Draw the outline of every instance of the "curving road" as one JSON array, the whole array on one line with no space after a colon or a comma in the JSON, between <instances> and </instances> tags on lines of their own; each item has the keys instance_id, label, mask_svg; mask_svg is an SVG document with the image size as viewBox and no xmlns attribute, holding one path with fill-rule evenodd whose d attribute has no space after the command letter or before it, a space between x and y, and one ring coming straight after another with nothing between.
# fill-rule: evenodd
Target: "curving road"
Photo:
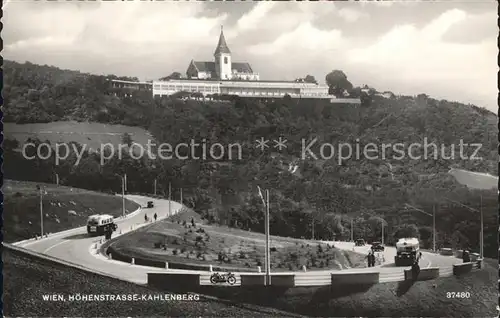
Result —
<instances>
[{"instance_id":1,"label":"curving road","mask_svg":"<svg viewBox=\"0 0 500 318\"><path fill-rule=\"evenodd\" d=\"M209 284L210 272L163 269L152 267L133 265L118 261L108 259L103 255L97 253L100 237L88 237L85 227L53 234L46 238L36 241L25 241L17 243L15 245L84 266L92 270L100 271L131 282L143 284L147 283L147 272L189 272L201 274L200 279L200 284ZM144 209L137 211L126 217L117 219L118 229L114 237L147 224L144 220L145 213L150 217L156 212L159 220L179 211L181 205L176 202L171 202L171 209L169 213L169 201L162 199L154 199L147 197L128 194L127 199L133 200L142 206L146 205L147 201L153 201L155 207L150 209ZM387 247L384 255L386 262L374 268L350 269L339 271L345 273L365 271L380 271L380 282L399 281L404 279L404 270L409 267L394 267L393 260L396 253L395 248ZM441 267L440 272L442 276L452 275L452 265L462 261L450 256L445 256L424 252L420 267ZM314 286L329 285L331 281L331 270L324 271L296 272L295 281L297 286ZM346 242L328 242L334 244L338 249L353 250L363 253L367 253L370 246L354 247L354 243ZM238 286L240 283L240 274L235 272Z\"/></svg>"}]
</instances>

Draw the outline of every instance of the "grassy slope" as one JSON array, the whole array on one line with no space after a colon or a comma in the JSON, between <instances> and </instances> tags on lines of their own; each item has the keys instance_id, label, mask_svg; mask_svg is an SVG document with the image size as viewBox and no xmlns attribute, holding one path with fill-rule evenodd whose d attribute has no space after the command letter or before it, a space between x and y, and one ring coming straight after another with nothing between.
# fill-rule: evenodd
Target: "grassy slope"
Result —
<instances>
[{"instance_id":1,"label":"grassy slope","mask_svg":"<svg viewBox=\"0 0 500 318\"><path fill-rule=\"evenodd\" d=\"M47 192L43 199L44 225L44 232L53 233L85 225L88 216L94 214L110 214L116 216L122 215L122 202L121 198L113 195L51 184L43 184ZM5 180L3 189L4 195L4 241L13 242L34 237L34 235L40 233L40 222L39 195L36 189L37 183L21 181ZM137 209L139 205L126 199L126 211L131 212Z\"/></svg>"},{"instance_id":2,"label":"grassy slope","mask_svg":"<svg viewBox=\"0 0 500 318\"><path fill-rule=\"evenodd\" d=\"M122 134L128 133L134 142L145 145L152 138L147 131L139 127L133 127L121 125L113 125L97 123L66 121L59 122L27 124L4 123L5 138L18 140L21 145L29 138L37 138L42 141L49 140L52 145L63 142L67 143L74 142L87 145L87 149L100 149L102 144L110 143L114 145L122 144Z\"/></svg>"},{"instance_id":3,"label":"grassy slope","mask_svg":"<svg viewBox=\"0 0 500 318\"><path fill-rule=\"evenodd\" d=\"M195 264L218 264L218 252L224 252L231 261L222 263L227 267L236 268L243 270L254 270L259 266L264 266L265 238L263 234L224 227L197 224L196 228L190 227L191 216L195 216L196 222L200 221L195 212L189 211L188 215L174 216L174 222L161 221L120 237L111 244L113 250L127 256L173 262L179 262ZM276 250L271 252L271 267L276 271L300 270L303 264L312 270L339 269L349 267L365 267L364 255L348 251L341 251L322 243L320 251L317 244L297 239L271 236L271 248L275 246ZM196 240L198 236L202 237L204 247L196 248ZM166 244L166 249L154 247L155 243ZM181 225L184 218L187 222L186 226ZM204 233L196 233L201 227Z\"/></svg>"},{"instance_id":4,"label":"grassy slope","mask_svg":"<svg viewBox=\"0 0 500 318\"><path fill-rule=\"evenodd\" d=\"M247 317L264 316L271 317L298 316L259 306L234 304L203 298L196 302L176 301L160 302L156 301L142 302L51 302L42 300L42 294L58 294L62 295L79 294L135 294L156 295L162 292L146 287L120 281L60 265L55 265L49 262L20 255L9 250L3 250L4 276L3 314L12 317L47 317L64 316L68 317L87 316L100 317L119 316L126 317L137 316L150 317L154 316L161 317L169 316L176 317L202 316L207 317Z\"/></svg>"}]
</instances>

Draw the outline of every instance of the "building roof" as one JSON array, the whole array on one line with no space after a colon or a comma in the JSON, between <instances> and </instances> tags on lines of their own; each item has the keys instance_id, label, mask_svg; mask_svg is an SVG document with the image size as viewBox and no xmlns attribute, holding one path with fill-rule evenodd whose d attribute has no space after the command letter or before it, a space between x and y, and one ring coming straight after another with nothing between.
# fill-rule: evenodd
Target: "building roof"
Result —
<instances>
[{"instance_id":1,"label":"building roof","mask_svg":"<svg viewBox=\"0 0 500 318\"><path fill-rule=\"evenodd\" d=\"M233 62L232 65L232 70L236 70L239 73L253 73L253 71L249 63L243 62Z\"/></svg>"},{"instance_id":2,"label":"building roof","mask_svg":"<svg viewBox=\"0 0 500 318\"><path fill-rule=\"evenodd\" d=\"M219 53L231 54L231 52L228 47L223 33L223 29L221 25L221 31L218 44L216 49L214 53L214 55L221 54Z\"/></svg>"},{"instance_id":3,"label":"building roof","mask_svg":"<svg viewBox=\"0 0 500 318\"><path fill-rule=\"evenodd\" d=\"M215 72L216 68L215 62L203 61L193 61L193 63L196 69L200 72L207 72L211 73ZM239 73L253 73L253 71L249 63L245 62L233 62L232 64L231 62L232 70L236 70Z\"/></svg>"},{"instance_id":4,"label":"building roof","mask_svg":"<svg viewBox=\"0 0 500 318\"><path fill-rule=\"evenodd\" d=\"M215 72L215 62L199 61L193 61L193 63L196 68L199 72Z\"/></svg>"}]
</instances>

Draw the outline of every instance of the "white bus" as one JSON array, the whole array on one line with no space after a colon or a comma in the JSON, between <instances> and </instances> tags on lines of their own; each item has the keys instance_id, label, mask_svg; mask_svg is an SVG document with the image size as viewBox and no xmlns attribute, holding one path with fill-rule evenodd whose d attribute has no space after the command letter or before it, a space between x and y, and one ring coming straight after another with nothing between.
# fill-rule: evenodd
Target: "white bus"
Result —
<instances>
[{"instance_id":1,"label":"white bus","mask_svg":"<svg viewBox=\"0 0 500 318\"><path fill-rule=\"evenodd\" d=\"M411 266L418 257L419 250L419 242L418 238L401 238L396 244L397 253L395 257L395 266Z\"/></svg>"},{"instance_id":2,"label":"white bus","mask_svg":"<svg viewBox=\"0 0 500 318\"><path fill-rule=\"evenodd\" d=\"M88 234L93 235L104 235L107 231L112 232L116 230L118 226L114 222L114 217L110 215L92 215L88 217L87 226L87 230Z\"/></svg>"}]
</instances>

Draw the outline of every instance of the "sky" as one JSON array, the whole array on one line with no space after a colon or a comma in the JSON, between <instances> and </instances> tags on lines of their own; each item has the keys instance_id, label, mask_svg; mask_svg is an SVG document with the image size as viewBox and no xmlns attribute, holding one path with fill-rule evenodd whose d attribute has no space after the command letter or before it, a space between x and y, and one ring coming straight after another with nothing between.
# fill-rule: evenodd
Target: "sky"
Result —
<instances>
[{"instance_id":1,"label":"sky","mask_svg":"<svg viewBox=\"0 0 500 318\"><path fill-rule=\"evenodd\" d=\"M390 90L396 94L413 95L424 93L436 98L474 104L497 112L497 33L497 5L495 1L454 1L444 0L437 2L269 2L48 2L12 1L4 4L3 31L3 58L20 62L27 61L98 74L112 74L150 80L165 76L177 71L184 74L191 60L212 61L222 24L233 62L248 62L262 79L291 80L311 74L320 82L324 83L326 74L335 69L343 70L355 86L368 85L380 91Z\"/></svg>"}]
</instances>

